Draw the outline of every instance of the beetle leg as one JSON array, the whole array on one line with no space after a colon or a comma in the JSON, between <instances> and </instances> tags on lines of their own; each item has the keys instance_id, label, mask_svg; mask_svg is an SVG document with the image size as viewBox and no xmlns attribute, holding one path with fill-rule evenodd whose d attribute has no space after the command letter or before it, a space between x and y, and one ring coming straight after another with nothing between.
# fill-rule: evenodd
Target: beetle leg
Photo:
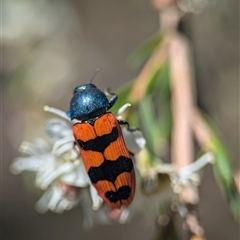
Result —
<instances>
[{"instance_id":1,"label":"beetle leg","mask_svg":"<svg viewBox=\"0 0 240 240\"><path fill-rule=\"evenodd\" d=\"M138 128L131 128L129 124L126 120L120 119L118 119L118 123L121 125L127 125L127 130L131 132L137 131L140 129Z\"/></svg>"},{"instance_id":2,"label":"beetle leg","mask_svg":"<svg viewBox=\"0 0 240 240\"><path fill-rule=\"evenodd\" d=\"M121 125L127 125L127 130L131 132L137 131L140 129L138 128L131 128L129 124L126 120L120 119L118 119L118 123ZM134 153L133 153L128 149L129 154L133 157L134 157Z\"/></svg>"}]
</instances>

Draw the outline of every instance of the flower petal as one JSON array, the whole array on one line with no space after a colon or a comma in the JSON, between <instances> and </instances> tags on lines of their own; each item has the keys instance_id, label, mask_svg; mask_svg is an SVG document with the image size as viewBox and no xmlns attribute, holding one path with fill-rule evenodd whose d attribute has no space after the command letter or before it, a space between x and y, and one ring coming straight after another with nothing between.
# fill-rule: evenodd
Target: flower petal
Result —
<instances>
[{"instance_id":1,"label":"flower petal","mask_svg":"<svg viewBox=\"0 0 240 240\"><path fill-rule=\"evenodd\" d=\"M53 118L49 120L48 120L45 125L44 128L49 138L53 141L51 142L55 142L58 140L63 138L67 136L72 136L72 125L61 119L57 118Z\"/></svg>"},{"instance_id":2,"label":"flower petal","mask_svg":"<svg viewBox=\"0 0 240 240\"><path fill-rule=\"evenodd\" d=\"M65 174L61 177L61 181L62 181L67 184L74 186L81 187L85 187L89 185L90 184L90 180L83 165L83 163L79 163L71 172Z\"/></svg>"},{"instance_id":3,"label":"flower petal","mask_svg":"<svg viewBox=\"0 0 240 240\"><path fill-rule=\"evenodd\" d=\"M72 132L71 135L67 136L56 141L54 145L53 144L52 152L56 152L59 148L64 147L65 144L67 144L71 143L71 147L72 149L74 145L74 141L75 141Z\"/></svg>"},{"instance_id":4,"label":"flower petal","mask_svg":"<svg viewBox=\"0 0 240 240\"><path fill-rule=\"evenodd\" d=\"M45 191L44 192L42 196L37 202L35 205L36 210L40 213L46 213L48 210L48 203L51 198L53 191L52 187L50 188Z\"/></svg>"},{"instance_id":5,"label":"flower petal","mask_svg":"<svg viewBox=\"0 0 240 240\"><path fill-rule=\"evenodd\" d=\"M115 115L116 115L116 118L121 118L121 114L129 107L132 105L129 103L127 103L125 104L121 107L120 108Z\"/></svg>"},{"instance_id":6,"label":"flower petal","mask_svg":"<svg viewBox=\"0 0 240 240\"><path fill-rule=\"evenodd\" d=\"M68 116L66 112L62 111L62 110L47 106L44 106L44 111L50 112L57 115L58 116L59 116L64 119L70 122L71 122L71 120Z\"/></svg>"},{"instance_id":7,"label":"flower petal","mask_svg":"<svg viewBox=\"0 0 240 240\"><path fill-rule=\"evenodd\" d=\"M10 169L11 173L16 174L18 174L22 172L23 171L34 171L34 172L38 171L43 168L43 163L42 159L35 157L25 157L21 158L17 158L10 166Z\"/></svg>"},{"instance_id":8,"label":"flower petal","mask_svg":"<svg viewBox=\"0 0 240 240\"><path fill-rule=\"evenodd\" d=\"M143 133L139 130L137 130L131 131L126 128L122 128L122 131L124 139L128 149L131 153L136 154L140 152L142 150L146 143L146 141L142 134Z\"/></svg>"},{"instance_id":9,"label":"flower petal","mask_svg":"<svg viewBox=\"0 0 240 240\"><path fill-rule=\"evenodd\" d=\"M102 204L103 203L103 199L99 196L95 188L90 184L90 192L92 200L92 209L94 210L98 210Z\"/></svg>"},{"instance_id":10,"label":"flower petal","mask_svg":"<svg viewBox=\"0 0 240 240\"><path fill-rule=\"evenodd\" d=\"M36 183L40 188L45 189L53 182L58 178L64 174L71 172L75 167L75 165L71 162L67 162L54 169L51 172L51 170L46 172L46 173L41 176L38 177L38 179L36 179Z\"/></svg>"}]
</instances>

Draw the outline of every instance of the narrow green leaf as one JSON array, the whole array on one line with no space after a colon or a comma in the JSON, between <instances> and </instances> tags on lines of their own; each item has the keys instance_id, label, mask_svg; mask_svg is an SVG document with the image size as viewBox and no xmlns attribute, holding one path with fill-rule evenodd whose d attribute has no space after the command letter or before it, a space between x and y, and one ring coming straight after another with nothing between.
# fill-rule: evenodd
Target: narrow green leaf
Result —
<instances>
[{"instance_id":1,"label":"narrow green leaf","mask_svg":"<svg viewBox=\"0 0 240 240\"><path fill-rule=\"evenodd\" d=\"M156 121L155 111L154 110L151 97L147 96L139 103L139 113L141 125L141 129L145 138L146 138L147 144L146 144L149 151L152 156L155 156L156 151L155 150L155 146L157 145L157 141L159 136L159 130L158 125Z\"/></svg>"},{"instance_id":2,"label":"narrow green leaf","mask_svg":"<svg viewBox=\"0 0 240 240\"><path fill-rule=\"evenodd\" d=\"M154 95L161 96L167 98L168 98L170 94L169 77L169 65L168 63L164 63L156 72L153 77L148 86L147 93Z\"/></svg>"},{"instance_id":3,"label":"narrow green leaf","mask_svg":"<svg viewBox=\"0 0 240 240\"><path fill-rule=\"evenodd\" d=\"M165 111L164 109L158 119L159 125L158 124L159 132L159 140L157 144L157 151L160 153L166 146L166 144L169 144L171 135L172 125L172 118L170 110L170 108L166 108Z\"/></svg>"},{"instance_id":4,"label":"narrow green leaf","mask_svg":"<svg viewBox=\"0 0 240 240\"><path fill-rule=\"evenodd\" d=\"M236 218L239 218L240 210L240 197L235 184L233 176L233 169L231 165L230 159L226 149L222 143L217 139L215 139L212 146L216 157L216 162L214 165L214 173L218 184L219 184L220 188L222 191L228 202L233 213Z\"/></svg>"},{"instance_id":5,"label":"narrow green leaf","mask_svg":"<svg viewBox=\"0 0 240 240\"><path fill-rule=\"evenodd\" d=\"M159 32L155 34L148 39L136 49L134 53L129 57L128 62L128 63L130 66L135 68L140 66L154 51L161 43L163 38L163 34Z\"/></svg>"},{"instance_id":6,"label":"narrow green leaf","mask_svg":"<svg viewBox=\"0 0 240 240\"><path fill-rule=\"evenodd\" d=\"M170 108L170 97L169 74L169 67L168 63L164 63L157 71L149 83L146 94L151 98L151 103L155 108L155 121L159 124L156 124L157 137L155 141L155 149L157 154L161 152L161 151L169 142L171 132L172 122L172 118Z\"/></svg>"}]
</instances>

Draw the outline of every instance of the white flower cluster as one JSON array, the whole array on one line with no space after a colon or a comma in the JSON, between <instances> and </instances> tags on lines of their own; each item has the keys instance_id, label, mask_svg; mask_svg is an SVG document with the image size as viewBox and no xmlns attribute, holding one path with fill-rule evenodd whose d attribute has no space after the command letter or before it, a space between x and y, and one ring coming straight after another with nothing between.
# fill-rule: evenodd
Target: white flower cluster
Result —
<instances>
[{"instance_id":1,"label":"white flower cluster","mask_svg":"<svg viewBox=\"0 0 240 240\"><path fill-rule=\"evenodd\" d=\"M12 173L18 174L24 171L31 171L36 173L35 182L36 186L45 191L36 204L37 211L43 213L49 210L59 213L71 209L77 205L81 205L84 215L84 227L92 227L95 221L105 224L109 224L114 220L123 223L131 219L134 214L139 213L151 215L156 218L159 216L161 203L170 202L178 206L176 211L180 211L182 206L179 196L186 188L190 187L196 189L200 182L199 176L197 172L207 164L213 162L213 155L209 153L204 154L197 160L185 167L180 169L176 168L173 164L163 164L160 159L156 159L154 165L146 164L147 154L147 150L145 146L146 141L139 130L130 131L125 127L122 128L123 136L126 144L129 151L135 155L136 189L134 200L130 206L119 209L110 209L104 202L92 185L88 175L85 170L78 148L76 146L72 131L72 122L65 112L54 108L44 107L44 110L52 113L62 118L53 118L47 121L45 125L45 131L51 143L47 143L44 139L37 139L31 143L27 142L23 142L20 149L24 156L15 159L10 168ZM116 114L116 119L121 119L121 115L130 104L125 104ZM159 175L163 176L165 180L161 189L153 194L155 188L159 188Z\"/></svg>"},{"instance_id":2,"label":"white flower cluster","mask_svg":"<svg viewBox=\"0 0 240 240\"><path fill-rule=\"evenodd\" d=\"M45 125L45 130L51 143L47 143L44 139L36 139L33 143L23 142L19 150L25 155L14 160L14 161L10 167L11 172L14 174L18 174L24 171L31 171L36 173L35 183L37 187L43 189L44 193L40 199L36 204L36 208L39 212L43 213L49 210L60 213L66 210L68 210L81 203L84 212L85 210L85 225L88 226L93 224L91 217L93 210L97 210L102 206L103 201L92 185L86 172L78 149L75 145L75 142L72 131L72 122L65 112L57 109L46 106L45 105L44 110L55 114L62 118L53 118L47 121ZM139 130L133 131L129 131L125 128L123 128L123 136L130 152L136 154L145 146L145 140ZM101 221L109 222L102 209L95 214L100 216ZM131 104L126 104L117 112L116 116L119 120L121 117L121 113ZM92 202L91 207L89 206L89 202ZM90 210L86 212L87 207ZM89 199L90 194L91 200Z\"/></svg>"}]
</instances>

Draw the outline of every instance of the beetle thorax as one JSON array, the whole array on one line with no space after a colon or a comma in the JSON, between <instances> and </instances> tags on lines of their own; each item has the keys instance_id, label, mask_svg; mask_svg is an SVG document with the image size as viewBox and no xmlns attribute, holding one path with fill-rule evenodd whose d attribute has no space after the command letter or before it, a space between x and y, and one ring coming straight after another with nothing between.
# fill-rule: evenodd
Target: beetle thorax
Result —
<instances>
[{"instance_id":1,"label":"beetle thorax","mask_svg":"<svg viewBox=\"0 0 240 240\"><path fill-rule=\"evenodd\" d=\"M103 92L96 88L90 88L92 89L88 89L81 91L75 93L71 101L70 106L71 119L76 119L80 121L85 121L96 118L101 115L105 113L109 107L109 103L107 98L105 94Z\"/></svg>"}]
</instances>

